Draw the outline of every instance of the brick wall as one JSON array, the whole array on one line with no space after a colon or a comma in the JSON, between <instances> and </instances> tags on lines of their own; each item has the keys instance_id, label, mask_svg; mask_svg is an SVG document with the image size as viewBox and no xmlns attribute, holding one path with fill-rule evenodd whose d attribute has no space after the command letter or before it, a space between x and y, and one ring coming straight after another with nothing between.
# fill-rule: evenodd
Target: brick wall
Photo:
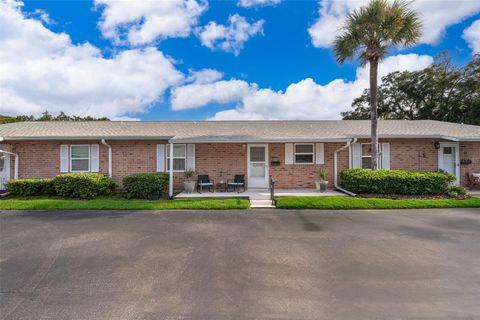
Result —
<instances>
[{"instance_id":1,"label":"brick wall","mask_svg":"<svg viewBox=\"0 0 480 320\"><path fill-rule=\"evenodd\" d=\"M316 164L297 164L285 165L285 144L281 143L275 143L273 144L269 144L269 154L270 160L273 158L278 158L281 163L279 166L270 166L270 174L275 181L276 188L315 188L315 180L318 180L318 174L321 169L326 169L328 173L329 186L333 186L334 180L334 160L334 151L345 145L345 143L324 143L324 155L325 163L324 165ZM340 152L338 156L339 171L349 166L349 153L347 149Z\"/></svg>"},{"instance_id":2,"label":"brick wall","mask_svg":"<svg viewBox=\"0 0 480 320\"><path fill-rule=\"evenodd\" d=\"M163 144L167 141L117 141L113 140L107 142L112 148L112 177L118 185L121 185L123 177L133 173L150 172L156 172L157 168L156 160L157 156L156 157L157 144ZM103 146L104 149L108 150L106 146Z\"/></svg>"},{"instance_id":3,"label":"brick wall","mask_svg":"<svg viewBox=\"0 0 480 320\"><path fill-rule=\"evenodd\" d=\"M51 178L60 173L60 145L65 144L100 144L99 141L76 141L72 143L72 141L23 141L11 142L13 152L18 154L20 159L19 164L19 178ZM107 148L102 145L100 145L100 171L106 173L108 170L108 153ZM11 176L13 178L14 158L12 155L11 160Z\"/></svg>"},{"instance_id":4,"label":"brick wall","mask_svg":"<svg viewBox=\"0 0 480 320\"><path fill-rule=\"evenodd\" d=\"M19 170L19 178L50 178L60 173L60 144L100 144L100 172L108 173L108 149L98 141L59 141L23 141L11 142L14 152L20 155ZM234 174L243 174L247 176L247 144L237 143L233 144L196 144L196 174L207 174L217 182L221 180L233 179ZM285 145L281 143L270 143L269 148L269 161L276 157L282 163L278 166L269 166L270 173L275 180L277 188L313 188L320 169L327 168L329 175L329 184L333 187L333 161L334 151L344 145L344 143L325 143L325 165L307 164L285 165ZM156 172L156 145L167 141L107 141L112 147L112 156L113 178L120 186L123 176L138 172ZM398 140L384 141L379 142L391 142L391 169L403 168L421 170L438 170L438 151L434 147L435 140ZM480 142L461 142L460 147L460 159L472 159L472 165L461 165L461 183L465 185L467 172L480 172ZM339 155L339 171L348 167L349 150L343 150ZM182 183L185 178L183 173L177 171L174 175L174 189L182 189ZM12 156L11 161L11 175L13 178L14 159Z\"/></svg>"},{"instance_id":5,"label":"brick wall","mask_svg":"<svg viewBox=\"0 0 480 320\"><path fill-rule=\"evenodd\" d=\"M390 169L407 169L427 171L434 171L438 170L438 150L434 148L434 143L439 140L397 140L385 141L380 140L380 142L390 142Z\"/></svg>"},{"instance_id":6,"label":"brick wall","mask_svg":"<svg viewBox=\"0 0 480 320\"><path fill-rule=\"evenodd\" d=\"M226 181L234 178L234 175L239 174L243 174L247 178L247 144L238 143L230 144L220 143L222 144L196 144L196 174L208 174L210 178L215 180L215 184L222 180Z\"/></svg>"}]
</instances>

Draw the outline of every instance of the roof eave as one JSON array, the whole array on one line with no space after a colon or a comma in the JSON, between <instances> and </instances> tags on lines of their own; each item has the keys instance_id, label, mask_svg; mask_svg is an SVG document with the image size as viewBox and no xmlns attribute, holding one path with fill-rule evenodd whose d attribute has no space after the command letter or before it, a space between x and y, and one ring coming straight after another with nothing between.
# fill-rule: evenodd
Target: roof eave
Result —
<instances>
[{"instance_id":1,"label":"roof eave","mask_svg":"<svg viewBox=\"0 0 480 320\"><path fill-rule=\"evenodd\" d=\"M353 138L345 137L321 138L270 138L248 139L232 139L228 140L224 139L212 139L190 138L177 138L173 138L168 141L174 143L283 143L287 142L291 143L312 142L346 142L351 140Z\"/></svg>"},{"instance_id":2,"label":"roof eave","mask_svg":"<svg viewBox=\"0 0 480 320\"><path fill-rule=\"evenodd\" d=\"M42 137L26 136L24 137L3 137L2 140L7 141L20 141L33 140L37 141L46 140L78 140L76 141L85 140L103 140L101 139L110 140L168 140L174 137L172 136L147 136L149 137L143 136L87 136L83 137L75 136L56 136Z\"/></svg>"}]
</instances>

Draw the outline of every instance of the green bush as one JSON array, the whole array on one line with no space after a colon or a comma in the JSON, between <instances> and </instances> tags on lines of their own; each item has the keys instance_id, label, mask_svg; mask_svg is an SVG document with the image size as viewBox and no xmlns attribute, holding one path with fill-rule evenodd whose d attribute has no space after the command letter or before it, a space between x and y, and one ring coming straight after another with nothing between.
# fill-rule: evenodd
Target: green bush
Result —
<instances>
[{"instance_id":1,"label":"green bush","mask_svg":"<svg viewBox=\"0 0 480 320\"><path fill-rule=\"evenodd\" d=\"M78 198L86 199L89 198L93 198L99 196L111 195L114 191L116 186L112 178L102 173L68 173L66 174L61 174L52 179L56 194L63 197Z\"/></svg>"},{"instance_id":2,"label":"green bush","mask_svg":"<svg viewBox=\"0 0 480 320\"><path fill-rule=\"evenodd\" d=\"M432 194L444 194L448 192L450 187L450 183L456 180L453 175L440 172L429 172L409 170L377 170L355 169L346 169L340 173L342 187L355 193L397 194L413 195Z\"/></svg>"},{"instance_id":3,"label":"green bush","mask_svg":"<svg viewBox=\"0 0 480 320\"><path fill-rule=\"evenodd\" d=\"M164 173L135 173L127 176L123 178L123 184L128 198L147 198L151 195L156 195L160 196L164 194L168 186L169 178L168 174Z\"/></svg>"},{"instance_id":4,"label":"green bush","mask_svg":"<svg viewBox=\"0 0 480 320\"><path fill-rule=\"evenodd\" d=\"M8 181L6 187L8 192L13 195L18 196L28 196L45 195L54 194L55 192L53 184L52 179L17 179Z\"/></svg>"},{"instance_id":5,"label":"green bush","mask_svg":"<svg viewBox=\"0 0 480 320\"><path fill-rule=\"evenodd\" d=\"M466 189L462 186L450 186L449 190L448 191L448 195L452 197L457 198L457 197L466 195L467 193Z\"/></svg>"}]
</instances>

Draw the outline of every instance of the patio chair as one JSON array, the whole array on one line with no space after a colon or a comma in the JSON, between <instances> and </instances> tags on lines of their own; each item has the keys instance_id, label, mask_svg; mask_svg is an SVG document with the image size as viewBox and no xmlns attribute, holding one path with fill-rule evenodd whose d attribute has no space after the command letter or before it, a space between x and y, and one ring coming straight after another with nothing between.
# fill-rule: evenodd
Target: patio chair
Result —
<instances>
[{"instance_id":1,"label":"patio chair","mask_svg":"<svg viewBox=\"0 0 480 320\"><path fill-rule=\"evenodd\" d=\"M208 175L198 175L197 186L197 192L202 193L204 187L208 188L208 189L210 192L214 192L214 180L211 180Z\"/></svg>"},{"instance_id":2,"label":"patio chair","mask_svg":"<svg viewBox=\"0 0 480 320\"><path fill-rule=\"evenodd\" d=\"M228 192L231 187L233 192L234 191L236 190L239 193L242 188L244 193L246 191L245 182L245 176L243 175L235 175L233 181L229 180L228 182L227 180L227 190Z\"/></svg>"},{"instance_id":3,"label":"patio chair","mask_svg":"<svg viewBox=\"0 0 480 320\"><path fill-rule=\"evenodd\" d=\"M468 174L467 174L469 182L469 184L471 188L480 187L480 173L470 173Z\"/></svg>"}]
</instances>

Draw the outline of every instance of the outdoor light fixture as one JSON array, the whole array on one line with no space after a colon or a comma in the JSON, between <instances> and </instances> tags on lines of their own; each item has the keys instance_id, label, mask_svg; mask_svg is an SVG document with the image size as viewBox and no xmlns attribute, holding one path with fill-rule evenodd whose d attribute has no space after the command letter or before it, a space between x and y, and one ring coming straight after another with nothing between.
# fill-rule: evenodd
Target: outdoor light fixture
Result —
<instances>
[{"instance_id":1,"label":"outdoor light fixture","mask_svg":"<svg viewBox=\"0 0 480 320\"><path fill-rule=\"evenodd\" d=\"M434 145L435 149L438 149L436 150L440 149L440 143L439 142L435 142Z\"/></svg>"}]
</instances>

